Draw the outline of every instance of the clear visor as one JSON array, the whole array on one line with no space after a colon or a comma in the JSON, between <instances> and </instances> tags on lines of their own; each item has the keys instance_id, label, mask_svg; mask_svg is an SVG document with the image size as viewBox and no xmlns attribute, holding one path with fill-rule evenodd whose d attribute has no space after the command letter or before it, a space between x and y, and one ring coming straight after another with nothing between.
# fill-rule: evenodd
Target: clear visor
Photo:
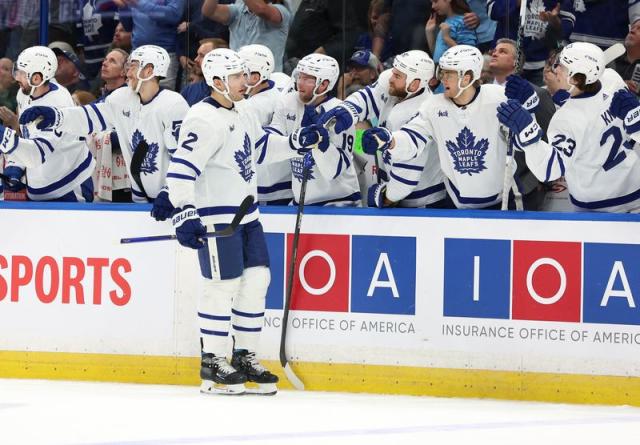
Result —
<instances>
[{"instance_id":1,"label":"clear visor","mask_svg":"<svg viewBox=\"0 0 640 445\"><path fill-rule=\"evenodd\" d=\"M458 75L457 71L452 70L442 69L439 65L436 70L436 77L439 81L448 80L455 80L458 76Z\"/></svg>"}]
</instances>

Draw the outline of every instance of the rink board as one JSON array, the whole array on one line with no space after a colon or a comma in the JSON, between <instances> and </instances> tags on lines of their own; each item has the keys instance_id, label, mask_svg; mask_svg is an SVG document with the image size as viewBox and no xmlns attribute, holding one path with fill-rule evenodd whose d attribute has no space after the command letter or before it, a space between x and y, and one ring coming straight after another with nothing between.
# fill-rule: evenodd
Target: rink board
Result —
<instances>
[{"instance_id":1,"label":"rink board","mask_svg":"<svg viewBox=\"0 0 640 445\"><path fill-rule=\"evenodd\" d=\"M628 215L538 214L464 211L337 209L305 209L295 277L287 350L294 368L309 389L640 405L640 218ZM191 384L197 383L199 345L196 318L199 269L193 253L170 242L121 246L120 237L171 233L170 224L150 221L147 206L2 204L0 208L3 239L0 254L0 376ZM262 354L276 369L295 208L270 208L261 212L271 259L272 282L267 297Z\"/></svg>"}]
</instances>

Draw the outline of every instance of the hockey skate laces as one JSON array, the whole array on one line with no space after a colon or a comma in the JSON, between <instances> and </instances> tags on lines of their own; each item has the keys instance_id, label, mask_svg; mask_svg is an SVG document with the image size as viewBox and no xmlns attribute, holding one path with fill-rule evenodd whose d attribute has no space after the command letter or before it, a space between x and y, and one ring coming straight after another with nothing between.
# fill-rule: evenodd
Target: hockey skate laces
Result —
<instances>
[{"instance_id":1,"label":"hockey skate laces","mask_svg":"<svg viewBox=\"0 0 640 445\"><path fill-rule=\"evenodd\" d=\"M217 356L212 359L212 364L216 365L221 373L225 375L229 375L234 373L238 371L229 364L224 356L220 356L220 357Z\"/></svg>"},{"instance_id":2,"label":"hockey skate laces","mask_svg":"<svg viewBox=\"0 0 640 445\"><path fill-rule=\"evenodd\" d=\"M265 372L266 372L266 368L263 367L256 357L255 352L248 352L245 356L246 361L250 363L253 368L261 374Z\"/></svg>"}]
</instances>

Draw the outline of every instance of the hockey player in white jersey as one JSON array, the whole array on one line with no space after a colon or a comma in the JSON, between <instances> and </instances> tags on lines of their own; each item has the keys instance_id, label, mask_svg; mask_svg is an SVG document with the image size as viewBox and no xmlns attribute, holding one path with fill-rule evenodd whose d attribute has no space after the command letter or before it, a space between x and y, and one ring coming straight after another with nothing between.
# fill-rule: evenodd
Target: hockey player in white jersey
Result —
<instances>
[{"instance_id":1,"label":"hockey player in white jersey","mask_svg":"<svg viewBox=\"0 0 640 445\"><path fill-rule=\"evenodd\" d=\"M44 118L37 126L76 135L87 135L115 128L132 181L132 192L135 202L155 201L152 215L157 219L162 220L170 216L172 209L167 206L166 191L161 191L165 185L165 175L171 155L175 151L181 123L188 109L188 105L181 95L173 91L161 89L159 85L160 79L166 76L170 61L168 53L163 48L152 45L144 45L134 50L130 56L127 68L127 80L129 88L122 88L115 91L102 103L94 103L80 107L63 108L33 107L21 116L21 122L30 122L40 117Z\"/></svg>"},{"instance_id":2,"label":"hockey player in white jersey","mask_svg":"<svg viewBox=\"0 0 640 445\"><path fill-rule=\"evenodd\" d=\"M96 163L83 139L57 131L45 130L33 124L22 124L21 129L21 138L13 129L0 126L0 151L8 154L8 161L4 173L10 180L5 183L6 188L14 191L21 189L26 181L28 199L36 201L56 201L89 202L93 201L93 187L91 175ZM55 107L73 106L73 101L68 91L62 86L52 81L57 68L57 60L53 51L46 47L36 46L26 49L20 54L14 67L14 76L20 87L17 95L18 115L22 116L33 108L42 106Z\"/></svg>"},{"instance_id":3,"label":"hockey player in white jersey","mask_svg":"<svg viewBox=\"0 0 640 445\"><path fill-rule=\"evenodd\" d=\"M249 71L249 79L247 87L247 99L244 104L257 114L261 125L268 126L272 120L276 105L285 93L277 88L276 83L270 78L273 73L274 59L271 50L263 45L253 44L241 47L238 53L245 63ZM257 168L258 190L258 199L261 204L270 205L286 205L290 203L293 197L291 189L291 168L288 160L271 163L258 163Z\"/></svg>"},{"instance_id":4,"label":"hockey player in white jersey","mask_svg":"<svg viewBox=\"0 0 640 445\"><path fill-rule=\"evenodd\" d=\"M299 61L294 73L297 91L285 95L276 108L271 124L265 128L266 133L257 145L258 163L276 162L283 159L290 159L292 175L292 187L295 204L299 198L304 168L304 154L309 151L300 145L305 138L300 135L308 129L316 128L320 141L319 149L311 152L311 158L307 157L309 170L305 201L305 205L360 206L361 196L353 163L353 145L355 136L353 128L339 135L334 134L330 136L324 127L315 125L321 115L332 108L337 106L342 102L329 94L338 80L339 70L337 61L331 57L320 54L310 54Z\"/></svg>"},{"instance_id":5,"label":"hockey player in white jersey","mask_svg":"<svg viewBox=\"0 0 640 445\"><path fill-rule=\"evenodd\" d=\"M436 143L448 193L457 208L499 209L502 196L507 148L505 133L501 131L496 115L497 106L507 99L503 87L495 85L479 85L483 59L478 49L467 45L457 45L446 51L440 59L438 76L446 89L444 94L435 95L423 104L418 115L398 131L393 132L381 127L367 130L363 137L363 148L369 152L387 149L393 150L394 162L408 161L421 154L431 140ZM527 160L530 170L540 179L544 180L546 167L541 160L533 159L531 164Z\"/></svg>"},{"instance_id":6,"label":"hockey player in white jersey","mask_svg":"<svg viewBox=\"0 0 640 445\"><path fill-rule=\"evenodd\" d=\"M421 105L432 96L427 84L434 75L434 63L424 51L412 50L396 56L392 69L383 72L376 83L350 95L343 104L325 113L321 118L319 123L324 124L336 119L336 132L349 128L359 122L368 121L392 131L398 130L416 116ZM445 201L446 193L437 150L433 146L421 152L420 156L403 162L394 162L393 151L387 150L381 153L382 162L375 160L382 170L378 172L378 183L368 185L368 206L383 207L397 205L401 207L442 207ZM374 160L371 155L366 155L368 163Z\"/></svg>"},{"instance_id":7,"label":"hockey player in white jersey","mask_svg":"<svg viewBox=\"0 0 640 445\"><path fill-rule=\"evenodd\" d=\"M532 116L513 101L500 105L498 119L516 134L516 143L524 149L528 163L531 156L547 156L547 177L552 180L564 175L566 180L571 202L578 211L637 212L640 208L640 162L634 148L635 142L629 135L638 132L637 118L640 114L636 101L629 101L629 92L623 89L612 96L602 84L601 80L605 67L603 51L592 43L576 42L564 48L559 58L558 74L568 79L570 97L554 115L547 131L548 143L532 137L531 131L537 124Z\"/></svg>"}]
</instances>

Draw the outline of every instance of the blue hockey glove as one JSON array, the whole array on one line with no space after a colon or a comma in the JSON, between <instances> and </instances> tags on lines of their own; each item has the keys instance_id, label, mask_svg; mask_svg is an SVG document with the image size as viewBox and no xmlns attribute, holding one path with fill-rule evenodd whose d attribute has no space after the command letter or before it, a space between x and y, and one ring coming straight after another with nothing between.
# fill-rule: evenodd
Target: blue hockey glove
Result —
<instances>
[{"instance_id":1,"label":"blue hockey glove","mask_svg":"<svg viewBox=\"0 0 640 445\"><path fill-rule=\"evenodd\" d=\"M368 192L368 196L367 203L368 207L372 207L383 208L385 200L386 184L375 184L369 187Z\"/></svg>"},{"instance_id":2,"label":"blue hockey glove","mask_svg":"<svg viewBox=\"0 0 640 445\"><path fill-rule=\"evenodd\" d=\"M625 89L620 89L614 94L609 108L610 114L623 120L624 127L628 134L632 134L640 130L640 103L637 97L632 93Z\"/></svg>"},{"instance_id":3,"label":"blue hockey glove","mask_svg":"<svg viewBox=\"0 0 640 445\"><path fill-rule=\"evenodd\" d=\"M320 125L325 126L331 121L335 121L335 126L334 130L336 134L338 134L346 130L359 121L359 112L357 106L349 102L343 102L342 104L326 112L322 115L317 123Z\"/></svg>"},{"instance_id":4,"label":"blue hockey glove","mask_svg":"<svg viewBox=\"0 0 640 445\"><path fill-rule=\"evenodd\" d=\"M541 138L542 132L540 127L531 114L527 111L515 100L512 99L499 105L497 109L497 114L498 120L515 134L515 140L517 147L522 148L536 142Z\"/></svg>"},{"instance_id":5,"label":"blue hockey glove","mask_svg":"<svg viewBox=\"0 0 640 445\"><path fill-rule=\"evenodd\" d=\"M515 99L527 110L533 112L537 107L539 103L539 98L532 85L527 80L515 75L511 75L507 77L507 81L505 87L505 94L508 99Z\"/></svg>"},{"instance_id":6,"label":"blue hockey glove","mask_svg":"<svg viewBox=\"0 0 640 445\"><path fill-rule=\"evenodd\" d=\"M552 100L556 106L560 107L564 105L566 101L570 98L570 93L566 90L560 89L552 96Z\"/></svg>"},{"instance_id":7,"label":"blue hockey glove","mask_svg":"<svg viewBox=\"0 0 640 445\"><path fill-rule=\"evenodd\" d=\"M307 152L304 156L303 161L303 169L307 170L311 169L315 165L315 161L311 153Z\"/></svg>"},{"instance_id":8,"label":"blue hockey glove","mask_svg":"<svg viewBox=\"0 0 640 445\"><path fill-rule=\"evenodd\" d=\"M362 142L363 151L374 156L377 151L383 151L390 147L393 136L390 131L383 127L375 127L366 130L363 135Z\"/></svg>"},{"instance_id":9,"label":"blue hockey glove","mask_svg":"<svg viewBox=\"0 0 640 445\"><path fill-rule=\"evenodd\" d=\"M183 246L195 249L199 249L204 247L205 243L202 237L206 232L206 228L202 223L197 211L194 206L189 205L184 207L183 209L177 209L172 219L173 225L176 231L176 235L179 243Z\"/></svg>"},{"instance_id":10,"label":"blue hockey glove","mask_svg":"<svg viewBox=\"0 0 640 445\"><path fill-rule=\"evenodd\" d=\"M328 132L324 127L317 125L312 125L307 127L302 127L293 132L289 137L290 147L294 150L298 152L298 154L303 154L315 148L318 148L325 153L329 146L329 136Z\"/></svg>"},{"instance_id":11,"label":"blue hockey glove","mask_svg":"<svg viewBox=\"0 0 640 445\"><path fill-rule=\"evenodd\" d=\"M304 105L304 112L301 124L302 128L303 127L309 126L317 123L322 113L317 112L315 105Z\"/></svg>"},{"instance_id":12,"label":"blue hockey glove","mask_svg":"<svg viewBox=\"0 0 640 445\"><path fill-rule=\"evenodd\" d=\"M24 184L19 180L24 176L24 171L22 168L15 166L10 166L4 168L4 174L5 178L3 178L4 187L8 190L14 192L18 192L24 189Z\"/></svg>"},{"instance_id":13,"label":"blue hockey glove","mask_svg":"<svg viewBox=\"0 0 640 445\"><path fill-rule=\"evenodd\" d=\"M61 115L58 110L52 107L42 106L34 106L25 110L20 117L20 124L25 125L38 119L39 118L43 118L36 126L37 129L44 130L58 127L61 122Z\"/></svg>"},{"instance_id":14,"label":"blue hockey glove","mask_svg":"<svg viewBox=\"0 0 640 445\"><path fill-rule=\"evenodd\" d=\"M19 140L18 136L14 130L10 128L4 126L0 123L0 152L7 154L10 153L17 148Z\"/></svg>"},{"instance_id":15,"label":"blue hockey glove","mask_svg":"<svg viewBox=\"0 0 640 445\"><path fill-rule=\"evenodd\" d=\"M154 200L153 205L151 212L151 216L157 221L164 221L171 216L175 209L169 199L168 193L166 189L162 189L159 193Z\"/></svg>"}]
</instances>

